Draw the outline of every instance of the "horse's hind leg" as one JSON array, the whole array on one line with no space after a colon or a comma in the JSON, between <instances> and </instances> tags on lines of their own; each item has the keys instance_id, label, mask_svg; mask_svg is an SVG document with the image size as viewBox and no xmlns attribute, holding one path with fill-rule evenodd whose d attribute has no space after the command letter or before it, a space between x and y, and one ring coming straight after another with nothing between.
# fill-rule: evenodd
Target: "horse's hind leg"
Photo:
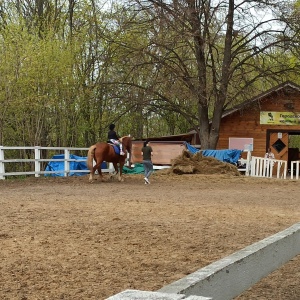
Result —
<instances>
[{"instance_id":1,"label":"horse's hind leg","mask_svg":"<svg viewBox=\"0 0 300 300\"><path fill-rule=\"evenodd\" d=\"M96 171L97 169L100 176L102 182L103 181L101 169L101 161L100 163L98 162L97 161L96 165L95 165L90 173L89 181L91 184L94 180L94 175Z\"/></svg>"},{"instance_id":2,"label":"horse's hind leg","mask_svg":"<svg viewBox=\"0 0 300 300\"><path fill-rule=\"evenodd\" d=\"M101 183L102 182L104 181L102 172L101 167L101 166L102 162L98 168L98 172Z\"/></svg>"},{"instance_id":3,"label":"horse's hind leg","mask_svg":"<svg viewBox=\"0 0 300 300\"><path fill-rule=\"evenodd\" d=\"M94 166L90 171L89 180L89 181L91 184L94 180L94 175L96 170Z\"/></svg>"},{"instance_id":4,"label":"horse's hind leg","mask_svg":"<svg viewBox=\"0 0 300 300\"><path fill-rule=\"evenodd\" d=\"M95 171L94 168L93 168L90 173L89 177L89 181L91 184L94 180L94 175Z\"/></svg>"},{"instance_id":5,"label":"horse's hind leg","mask_svg":"<svg viewBox=\"0 0 300 300\"><path fill-rule=\"evenodd\" d=\"M96 170L95 165L92 169L91 173L90 171L89 181L91 184L94 180L94 175Z\"/></svg>"},{"instance_id":6,"label":"horse's hind leg","mask_svg":"<svg viewBox=\"0 0 300 300\"><path fill-rule=\"evenodd\" d=\"M114 171L115 172L110 173L110 179L113 179L117 174L118 176L118 170L119 172L118 168L118 164L117 163L113 163Z\"/></svg>"}]
</instances>

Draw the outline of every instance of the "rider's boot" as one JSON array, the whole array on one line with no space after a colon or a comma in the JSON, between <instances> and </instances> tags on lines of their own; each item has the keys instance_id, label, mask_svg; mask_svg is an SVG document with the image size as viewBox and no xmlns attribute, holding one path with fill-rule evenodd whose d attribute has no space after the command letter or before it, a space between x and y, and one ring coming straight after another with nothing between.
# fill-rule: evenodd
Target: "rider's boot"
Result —
<instances>
[{"instance_id":1,"label":"rider's boot","mask_svg":"<svg viewBox=\"0 0 300 300\"><path fill-rule=\"evenodd\" d=\"M121 142L120 145L120 155L122 155L122 156L126 154L123 152L123 146Z\"/></svg>"}]
</instances>

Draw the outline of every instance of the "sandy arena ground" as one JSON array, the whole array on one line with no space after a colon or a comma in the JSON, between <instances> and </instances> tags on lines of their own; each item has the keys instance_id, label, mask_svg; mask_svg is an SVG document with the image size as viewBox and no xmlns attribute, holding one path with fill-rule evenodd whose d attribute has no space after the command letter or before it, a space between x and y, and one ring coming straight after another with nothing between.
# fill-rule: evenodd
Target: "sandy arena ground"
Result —
<instances>
[{"instance_id":1,"label":"sandy arena ground","mask_svg":"<svg viewBox=\"0 0 300 300\"><path fill-rule=\"evenodd\" d=\"M144 185L142 175L125 175L125 181L121 183L112 181L88 183L88 177L11 179L0 181L0 299L5 300L69 299L73 300L94 299L101 300L127 289L133 289L154 291L194 271L266 237L285 229L300 221L300 181L293 180L263 179L226 175L164 175L157 172L151 177L151 185ZM249 299L300 300L300 257L298 256L257 284L236 299L242 300Z\"/></svg>"}]
</instances>

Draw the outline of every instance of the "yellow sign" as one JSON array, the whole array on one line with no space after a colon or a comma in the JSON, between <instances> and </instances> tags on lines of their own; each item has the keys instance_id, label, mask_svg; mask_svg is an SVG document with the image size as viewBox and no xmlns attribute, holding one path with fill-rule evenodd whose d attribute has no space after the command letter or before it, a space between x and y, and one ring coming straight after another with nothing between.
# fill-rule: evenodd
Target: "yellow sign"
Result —
<instances>
[{"instance_id":1,"label":"yellow sign","mask_svg":"<svg viewBox=\"0 0 300 300\"><path fill-rule=\"evenodd\" d=\"M261 111L260 114L260 124L263 125L300 125L300 113L296 112L279 112Z\"/></svg>"}]
</instances>

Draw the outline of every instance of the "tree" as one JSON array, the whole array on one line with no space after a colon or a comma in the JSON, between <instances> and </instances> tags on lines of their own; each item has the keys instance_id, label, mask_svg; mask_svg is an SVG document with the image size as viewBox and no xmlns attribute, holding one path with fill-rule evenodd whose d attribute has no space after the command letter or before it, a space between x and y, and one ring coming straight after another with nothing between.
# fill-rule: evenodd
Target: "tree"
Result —
<instances>
[{"instance_id":1,"label":"tree","mask_svg":"<svg viewBox=\"0 0 300 300\"><path fill-rule=\"evenodd\" d=\"M110 81L112 76L111 67L114 54L104 36L106 24L110 22L99 9L93 0L79 2L72 0L58 0L54 1L36 0L15 0L8 3L0 3L2 24L0 28L0 37L2 42L0 48L1 59L0 126L0 144L17 144L51 146L88 146L100 139L106 139L107 125L125 112L112 109L115 105L111 95L116 94L111 86L102 83ZM113 32L107 31L106 36L110 35L113 40Z\"/></svg>"},{"instance_id":2,"label":"tree","mask_svg":"<svg viewBox=\"0 0 300 300\"><path fill-rule=\"evenodd\" d=\"M282 80L290 73L297 70L295 63L291 64L289 60L284 60L287 45L292 49L295 32L289 30L289 23L282 13L287 11L282 9L290 1L254 1L246 0L242 1L228 0L224 1L196 0L167 1L155 0L142 1L134 0L134 10L140 12L135 19L140 28L140 34L144 34L146 29L148 37L148 44L135 45L135 51L143 61L133 67L140 70L152 65L151 85L143 86L134 80L134 76L130 77L132 84L146 90L152 96L148 103L150 107L156 106L166 110L180 113L199 134L202 149L216 148L219 136L219 132L222 116L225 110L250 96L252 96Z\"/></svg>"}]
</instances>

